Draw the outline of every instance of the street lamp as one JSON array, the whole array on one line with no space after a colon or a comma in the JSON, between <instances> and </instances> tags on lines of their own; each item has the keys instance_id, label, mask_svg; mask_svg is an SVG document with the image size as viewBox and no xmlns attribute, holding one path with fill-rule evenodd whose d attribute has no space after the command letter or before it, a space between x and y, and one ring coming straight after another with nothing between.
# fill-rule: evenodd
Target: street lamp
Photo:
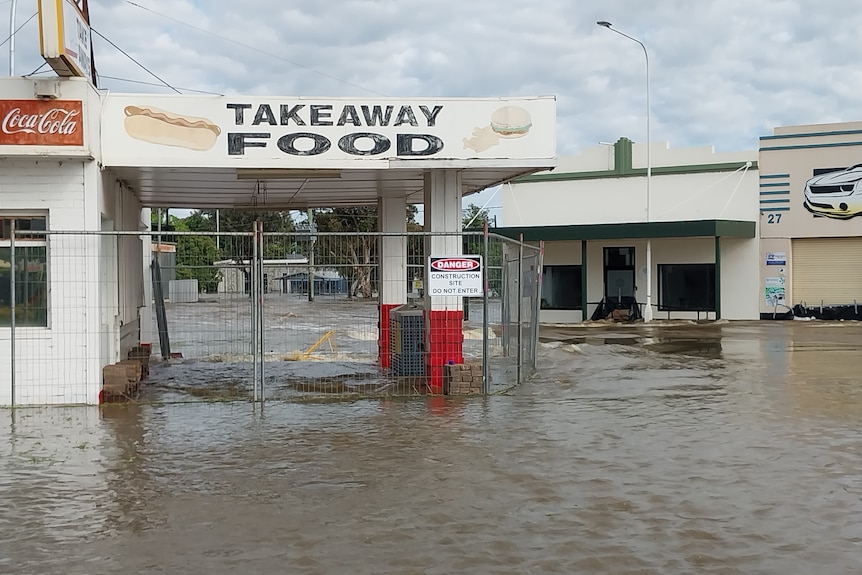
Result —
<instances>
[{"instance_id":1,"label":"street lamp","mask_svg":"<svg viewBox=\"0 0 862 575\"><path fill-rule=\"evenodd\" d=\"M643 50L646 64L646 162L647 166L646 189L646 218L647 224L650 220L650 194L651 172L650 149L650 100L649 61L648 52L644 44L635 38L624 33L612 27L612 23L605 21L597 21L597 25L605 28L639 44ZM647 291L645 307L643 316L645 322L651 321L653 316L652 309L652 284L651 261L651 241L648 236L646 246L646 275Z\"/></svg>"},{"instance_id":2,"label":"street lamp","mask_svg":"<svg viewBox=\"0 0 862 575\"><path fill-rule=\"evenodd\" d=\"M12 77L15 75L15 54L14 56L15 48L15 36L16 4L17 4L16 0L11 0L10 15L10 25L9 29L10 33L9 43L10 41L9 50L9 76Z\"/></svg>"}]
</instances>

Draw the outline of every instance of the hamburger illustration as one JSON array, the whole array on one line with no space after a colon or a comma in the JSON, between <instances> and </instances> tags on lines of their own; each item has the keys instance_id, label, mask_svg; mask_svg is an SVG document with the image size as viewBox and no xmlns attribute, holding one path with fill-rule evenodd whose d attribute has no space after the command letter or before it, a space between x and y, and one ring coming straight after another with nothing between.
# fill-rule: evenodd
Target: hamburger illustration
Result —
<instances>
[{"instance_id":1,"label":"hamburger illustration","mask_svg":"<svg viewBox=\"0 0 862 575\"><path fill-rule=\"evenodd\" d=\"M491 116L491 127L494 132L505 138L516 138L521 137L527 134L532 126L531 117L527 110L518 106L505 106L496 110Z\"/></svg>"},{"instance_id":2,"label":"hamburger illustration","mask_svg":"<svg viewBox=\"0 0 862 575\"><path fill-rule=\"evenodd\" d=\"M528 111L522 107L508 105L497 109L491 115L489 125L474 128L471 138L463 138L464 148L479 153L499 144L501 139L511 139L523 137L528 133L532 126L532 120Z\"/></svg>"}]
</instances>

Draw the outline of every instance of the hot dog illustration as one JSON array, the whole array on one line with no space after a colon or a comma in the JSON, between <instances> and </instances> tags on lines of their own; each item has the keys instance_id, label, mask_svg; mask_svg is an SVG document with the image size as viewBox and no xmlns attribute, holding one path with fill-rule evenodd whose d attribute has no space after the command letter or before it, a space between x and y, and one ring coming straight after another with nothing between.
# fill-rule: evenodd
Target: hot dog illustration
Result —
<instances>
[{"instance_id":1,"label":"hot dog illustration","mask_svg":"<svg viewBox=\"0 0 862 575\"><path fill-rule=\"evenodd\" d=\"M200 151L210 150L215 144L221 132L220 128L209 119L182 115L162 110L149 106L130 106L125 107L124 111L125 115L124 126L127 134L133 138L153 144L177 147Z\"/></svg>"}]
</instances>

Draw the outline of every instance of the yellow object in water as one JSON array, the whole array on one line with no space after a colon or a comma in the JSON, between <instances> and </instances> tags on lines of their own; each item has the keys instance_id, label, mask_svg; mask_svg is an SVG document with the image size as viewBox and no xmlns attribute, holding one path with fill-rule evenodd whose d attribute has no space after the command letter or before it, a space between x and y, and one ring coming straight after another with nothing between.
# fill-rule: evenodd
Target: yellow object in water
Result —
<instances>
[{"instance_id":1,"label":"yellow object in water","mask_svg":"<svg viewBox=\"0 0 862 575\"><path fill-rule=\"evenodd\" d=\"M330 351L335 352L337 347L335 343L334 336L337 330L329 330L322 336L304 352L296 352L286 355L284 359L287 361L299 361L311 359L323 359L317 356L312 356L312 353L322 345L327 340L329 344Z\"/></svg>"}]
</instances>

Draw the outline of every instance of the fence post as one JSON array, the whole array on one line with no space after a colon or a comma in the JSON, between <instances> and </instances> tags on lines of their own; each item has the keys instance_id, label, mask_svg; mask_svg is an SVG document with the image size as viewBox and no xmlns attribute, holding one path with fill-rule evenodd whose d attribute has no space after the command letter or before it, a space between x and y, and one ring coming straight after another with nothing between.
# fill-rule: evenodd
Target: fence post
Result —
<instances>
[{"instance_id":1,"label":"fence post","mask_svg":"<svg viewBox=\"0 0 862 575\"><path fill-rule=\"evenodd\" d=\"M538 345L539 331L539 322L541 310L542 282L542 275L545 240L541 240L537 260L538 263L536 271L536 289L534 295L535 299L534 303L533 318L533 329L531 345L532 345L532 363L531 367L535 373L537 362Z\"/></svg>"},{"instance_id":2,"label":"fence post","mask_svg":"<svg viewBox=\"0 0 862 575\"><path fill-rule=\"evenodd\" d=\"M508 246L505 241L501 241L501 268L500 289L501 311L501 353L503 357L510 357L510 328L509 324L510 318L510 302L509 271Z\"/></svg>"},{"instance_id":3,"label":"fence post","mask_svg":"<svg viewBox=\"0 0 862 575\"><path fill-rule=\"evenodd\" d=\"M308 270L307 274L308 278L308 301L313 303L315 296L314 282L315 274L315 238L314 234L315 228L313 209L309 208L307 211L307 216L309 227L310 238L309 243Z\"/></svg>"},{"instance_id":4,"label":"fence post","mask_svg":"<svg viewBox=\"0 0 862 575\"><path fill-rule=\"evenodd\" d=\"M256 219L253 223L252 238L252 257L249 263L250 283L251 314L252 346L251 352L253 363L253 399L256 403L259 399L259 392L258 383L259 379L258 350L259 322L258 316L260 312L258 305L257 295L258 289L257 283L258 277L257 271L258 249L258 242L257 237L258 223Z\"/></svg>"},{"instance_id":5,"label":"fence post","mask_svg":"<svg viewBox=\"0 0 862 575\"><path fill-rule=\"evenodd\" d=\"M258 291L256 295L258 299L258 314L259 354L255 360L260 362L259 372L260 392L261 405L265 400L265 339L264 328L265 324L264 305L264 295L266 292L266 287L264 281L264 238L263 234L264 228L264 224L261 219L257 223L257 232L255 240L258 245L257 253L258 259L256 270L258 275Z\"/></svg>"},{"instance_id":6,"label":"fence post","mask_svg":"<svg viewBox=\"0 0 862 575\"><path fill-rule=\"evenodd\" d=\"M517 282L517 293L518 297L517 304L517 323L518 329L517 344L518 348L517 353L517 370L516 381L519 385L522 380L523 344L522 305L523 307L523 233L519 234L519 247Z\"/></svg>"},{"instance_id":7,"label":"fence post","mask_svg":"<svg viewBox=\"0 0 862 575\"><path fill-rule=\"evenodd\" d=\"M486 396L490 393L489 352L489 276L488 269L490 264L489 259L489 232L487 218L484 223L483 234L483 284L484 288L483 295L483 364L483 392Z\"/></svg>"},{"instance_id":8,"label":"fence post","mask_svg":"<svg viewBox=\"0 0 862 575\"><path fill-rule=\"evenodd\" d=\"M16 221L14 215L10 219L10 283L10 336L11 370L11 385L10 389L11 399L11 406L14 407L16 403L16 367L15 356L16 312L16 252L15 239L16 231L15 227Z\"/></svg>"}]
</instances>

